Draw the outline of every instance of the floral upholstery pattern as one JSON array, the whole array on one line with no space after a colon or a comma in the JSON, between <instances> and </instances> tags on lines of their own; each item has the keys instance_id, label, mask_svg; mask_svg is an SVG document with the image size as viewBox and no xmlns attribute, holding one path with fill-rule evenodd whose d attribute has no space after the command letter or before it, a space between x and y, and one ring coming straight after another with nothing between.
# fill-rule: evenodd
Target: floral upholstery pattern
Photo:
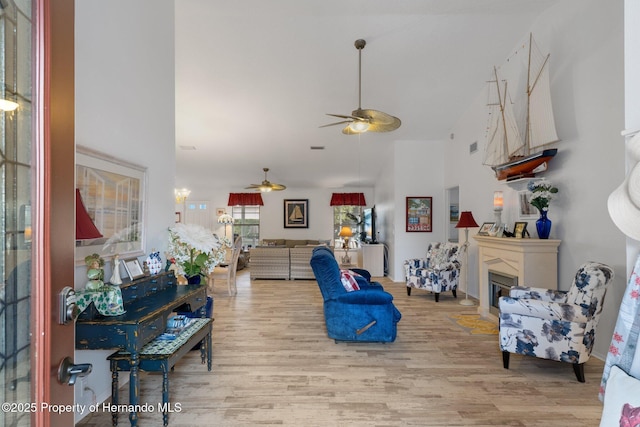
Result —
<instances>
[{"instance_id":1,"label":"floral upholstery pattern","mask_svg":"<svg viewBox=\"0 0 640 427\"><path fill-rule=\"evenodd\" d=\"M406 260L404 264L407 292L409 296L412 288L423 289L431 291L435 293L436 302L439 302L439 294L444 291L452 291L455 298L460 276L460 263L457 258L459 250L459 244L447 242L447 243L436 242L428 244L426 258L412 259Z\"/></svg>"},{"instance_id":2,"label":"floral upholstery pattern","mask_svg":"<svg viewBox=\"0 0 640 427\"><path fill-rule=\"evenodd\" d=\"M499 298L500 318L500 347L503 352L504 367L508 369L508 354L513 353L560 361L574 364L574 370L579 381L584 382L583 364L589 359L593 348L596 328L603 308L603 304L608 284L612 281L614 273L609 266L595 262L587 262L579 268L568 292L528 287L513 287L509 297Z\"/></svg>"}]
</instances>

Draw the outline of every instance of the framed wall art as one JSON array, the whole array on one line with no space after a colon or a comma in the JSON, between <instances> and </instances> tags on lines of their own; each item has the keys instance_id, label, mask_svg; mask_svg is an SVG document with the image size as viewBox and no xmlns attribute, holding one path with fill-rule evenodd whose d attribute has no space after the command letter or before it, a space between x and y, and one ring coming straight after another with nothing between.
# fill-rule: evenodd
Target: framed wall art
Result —
<instances>
[{"instance_id":1,"label":"framed wall art","mask_svg":"<svg viewBox=\"0 0 640 427\"><path fill-rule=\"evenodd\" d=\"M309 200L307 199L284 199L284 228L309 228L308 208Z\"/></svg>"},{"instance_id":2,"label":"framed wall art","mask_svg":"<svg viewBox=\"0 0 640 427\"><path fill-rule=\"evenodd\" d=\"M529 203L529 191L525 190L523 191L519 191L518 194L519 218L522 219L534 219L538 218L539 214L537 209Z\"/></svg>"},{"instance_id":3,"label":"framed wall art","mask_svg":"<svg viewBox=\"0 0 640 427\"><path fill-rule=\"evenodd\" d=\"M76 264L83 263L86 256L95 253L107 257L117 254L122 257L144 255L145 214L146 198L146 168L99 152L82 146L76 146L76 186L79 190L87 212L97 228L103 236L101 239L76 240L75 257Z\"/></svg>"},{"instance_id":4,"label":"framed wall art","mask_svg":"<svg viewBox=\"0 0 640 427\"><path fill-rule=\"evenodd\" d=\"M432 197L406 197L406 232L432 232Z\"/></svg>"}]
</instances>

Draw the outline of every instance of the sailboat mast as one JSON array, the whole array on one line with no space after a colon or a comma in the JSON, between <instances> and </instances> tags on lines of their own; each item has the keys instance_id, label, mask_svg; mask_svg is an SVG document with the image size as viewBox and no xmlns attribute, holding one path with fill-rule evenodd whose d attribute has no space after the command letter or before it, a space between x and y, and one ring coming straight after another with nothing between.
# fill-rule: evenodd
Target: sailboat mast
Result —
<instances>
[{"instance_id":1,"label":"sailboat mast","mask_svg":"<svg viewBox=\"0 0 640 427\"><path fill-rule=\"evenodd\" d=\"M498 101L501 114L502 118L502 124L504 136L502 141L503 145L503 153L507 159L509 155L508 138L506 120L505 116L506 90L506 81L505 84L505 89L504 93L505 99L503 100L500 90L500 83L498 79L497 70L494 65L494 73L496 85Z\"/></svg>"},{"instance_id":2,"label":"sailboat mast","mask_svg":"<svg viewBox=\"0 0 640 427\"><path fill-rule=\"evenodd\" d=\"M526 114L525 135L524 154L525 156L529 155L530 151L530 135L531 131L530 126L530 99L532 88L530 83L531 75L531 66L532 44L533 40L532 37L532 33L530 33L529 44L528 60L527 67L527 93Z\"/></svg>"}]
</instances>

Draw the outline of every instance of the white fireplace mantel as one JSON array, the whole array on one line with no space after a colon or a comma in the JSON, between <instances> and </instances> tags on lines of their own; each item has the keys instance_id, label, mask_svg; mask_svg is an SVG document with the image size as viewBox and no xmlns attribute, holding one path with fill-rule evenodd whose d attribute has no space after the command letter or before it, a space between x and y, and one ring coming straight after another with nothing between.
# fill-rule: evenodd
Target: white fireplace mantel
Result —
<instances>
[{"instance_id":1,"label":"white fireplace mantel","mask_svg":"<svg viewBox=\"0 0 640 427\"><path fill-rule=\"evenodd\" d=\"M473 237L477 242L479 250L478 256L479 268L479 314L485 317L491 317L489 309L491 302L490 295L489 272L501 273L510 276L517 277L519 286L527 286L551 289L557 289L558 278L557 265L557 258L558 250L561 240L520 238L502 238L477 235Z\"/></svg>"}]
</instances>

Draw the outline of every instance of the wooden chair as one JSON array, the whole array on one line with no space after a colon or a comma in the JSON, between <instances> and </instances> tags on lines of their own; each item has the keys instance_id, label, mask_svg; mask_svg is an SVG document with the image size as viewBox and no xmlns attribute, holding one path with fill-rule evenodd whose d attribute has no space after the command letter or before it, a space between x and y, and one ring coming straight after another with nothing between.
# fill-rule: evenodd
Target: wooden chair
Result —
<instances>
[{"instance_id":1,"label":"wooden chair","mask_svg":"<svg viewBox=\"0 0 640 427\"><path fill-rule=\"evenodd\" d=\"M242 249L242 237L238 236L234 243L228 263L222 263L215 267L213 271L209 273L208 277L209 281L209 288L213 290L215 279L220 278L227 280L229 295L232 296L237 294L236 279L236 273L239 255Z\"/></svg>"}]
</instances>

